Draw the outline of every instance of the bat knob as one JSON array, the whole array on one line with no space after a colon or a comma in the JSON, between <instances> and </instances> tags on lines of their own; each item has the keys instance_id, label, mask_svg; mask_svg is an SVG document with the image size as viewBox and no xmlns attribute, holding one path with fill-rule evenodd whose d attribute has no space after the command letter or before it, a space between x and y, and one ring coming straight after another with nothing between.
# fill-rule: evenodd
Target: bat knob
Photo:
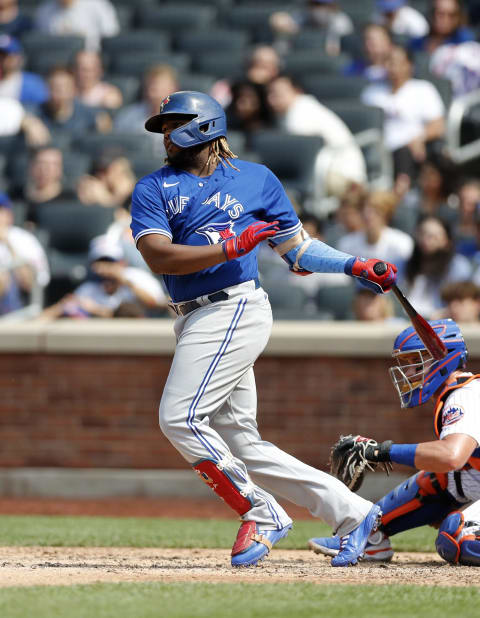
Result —
<instances>
[{"instance_id":1,"label":"bat knob","mask_svg":"<svg viewBox=\"0 0 480 618\"><path fill-rule=\"evenodd\" d=\"M388 269L387 265L383 262L378 261L373 267L373 270L376 275L380 276L386 273Z\"/></svg>"}]
</instances>

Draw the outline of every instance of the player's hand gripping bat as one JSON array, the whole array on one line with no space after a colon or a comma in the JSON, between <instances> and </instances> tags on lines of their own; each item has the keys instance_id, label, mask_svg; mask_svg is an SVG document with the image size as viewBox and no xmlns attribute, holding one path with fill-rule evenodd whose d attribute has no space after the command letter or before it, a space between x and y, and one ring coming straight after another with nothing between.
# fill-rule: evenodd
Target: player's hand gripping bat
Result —
<instances>
[{"instance_id":1,"label":"player's hand gripping bat","mask_svg":"<svg viewBox=\"0 0 480 618\"><path fill-rule=\"evenodd\" d=\"M442 360L447 354L447 350L444 344L429 324L414 308L395 283L390 287L410 319L415 330L427 349L431 354L435 360ZM383 275L386 271L387 267L384 262L379 262L372 268L377 275Z\"/></svg>"}]
</instances>

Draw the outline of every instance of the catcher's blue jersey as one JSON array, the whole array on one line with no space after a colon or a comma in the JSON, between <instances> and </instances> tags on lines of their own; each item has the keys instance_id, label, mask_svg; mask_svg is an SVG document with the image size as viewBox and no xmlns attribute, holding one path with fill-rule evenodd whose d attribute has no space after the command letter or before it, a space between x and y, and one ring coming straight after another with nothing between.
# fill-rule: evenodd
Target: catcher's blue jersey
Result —
<instances>
[{"instance_id":1,"label":"catcher's blue jersey","mask_svg":"<svg viewBox=\"0 0 480 618\"><path fill-rule=\"evenodd\" d=\"M296 234L301 228L301 224L279 180L269 169L262 165L235 159L235 164L239 171L221 165L208 177L200 177L167 165L140 180L135 187L132 198L132 230L136 244L143 235L154 233L162 234L171 239L173 243L187 245L205 245L219 243L234 235L238 235L251 224L260 220L270 222L278 220L280 230L273 241L281 242ZM258 277L256 249L242 257L187 275L164 275L165 284L174 302L189 300Z\"/></svg>"}]
</instances>

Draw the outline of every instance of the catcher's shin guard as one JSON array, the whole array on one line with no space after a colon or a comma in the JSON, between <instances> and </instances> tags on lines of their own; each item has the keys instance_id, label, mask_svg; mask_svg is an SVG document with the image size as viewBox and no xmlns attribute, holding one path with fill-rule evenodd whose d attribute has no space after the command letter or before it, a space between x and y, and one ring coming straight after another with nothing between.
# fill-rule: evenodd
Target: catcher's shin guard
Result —
<instances>
[{"instance_id":1,"label":"catcher's shin guard","mask_svg":"<svg viewBox=\"0 0 480 618\"><path fill-rule=\"evenodd\" d=\"M196 463L193 467L199 475L202 480L229 506L240 515L243 515L252 508L252 504L248 499L237 487L226 472L220 469L213 460L206 459Z\"/></svg>"},{"instance_id":2,"label":"catcher's shin guard","mask_svg":"<svg viewBox=\"0 0 480 618\"><path fill-rule=\"evenodd\" d=\"M453 564L459 564L471 566L480 566L480 522L465 522L463 513L455 511L445 518L440 527L438 535L435 543L438 554L446 561Z\"/></svg>"},{"instance_id":3,"label":"catcher's shin guard","mask_svg":"<svg viewBox=\"0 0 480 618\"><path fill-rule=\"evenodd\" d=\"M460 505L447 490L447 474L421 471L396 487L377 502L383 513L382 518L381 529L389 536L409 529L442 521L452 510L457 509Z\"/></svg>"}]
</instances>

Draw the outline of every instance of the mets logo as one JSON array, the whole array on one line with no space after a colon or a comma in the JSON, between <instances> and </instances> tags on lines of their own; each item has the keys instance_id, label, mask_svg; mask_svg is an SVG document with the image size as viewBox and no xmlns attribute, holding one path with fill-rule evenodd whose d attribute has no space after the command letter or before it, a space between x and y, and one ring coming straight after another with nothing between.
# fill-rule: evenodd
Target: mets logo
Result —
<instances>
[{"instance_id":1,"label":"mets logo","mask_svg":"<svg viewBox=\"0 0 480 618\"><path fill-rule=\"evenodd\" d=\"M217 244L222 242L227 239L235 236L235 233L233 231L233 224L232 220L224 223L212 223L201 227L196 230L196 233L200 234L206 237L210 245Z\"/></svg>"},{"instance_id":2,"label":"mets logo","mask_svg":"<svg viewBox=\"0 0 480 618\"><path fill-rule=\"evenodd\" d=\"M170 101L170 96L166 96L162 101L160 105L159 112L162 113L166 104L168 104Z\"/></svg>"},{"instance_id":3,"label":"mets logo","mask_svg":"<svg viewBox=\"0 0 480 618\"><path fill-rule=\"evenodd\" d=\"M453 406L449 407L443 412L442 417L442 425L445 426L450 425L460 420L464 415L464 411L462 407L457 405L458 406Z\"/></svg>"}]
</instances>

